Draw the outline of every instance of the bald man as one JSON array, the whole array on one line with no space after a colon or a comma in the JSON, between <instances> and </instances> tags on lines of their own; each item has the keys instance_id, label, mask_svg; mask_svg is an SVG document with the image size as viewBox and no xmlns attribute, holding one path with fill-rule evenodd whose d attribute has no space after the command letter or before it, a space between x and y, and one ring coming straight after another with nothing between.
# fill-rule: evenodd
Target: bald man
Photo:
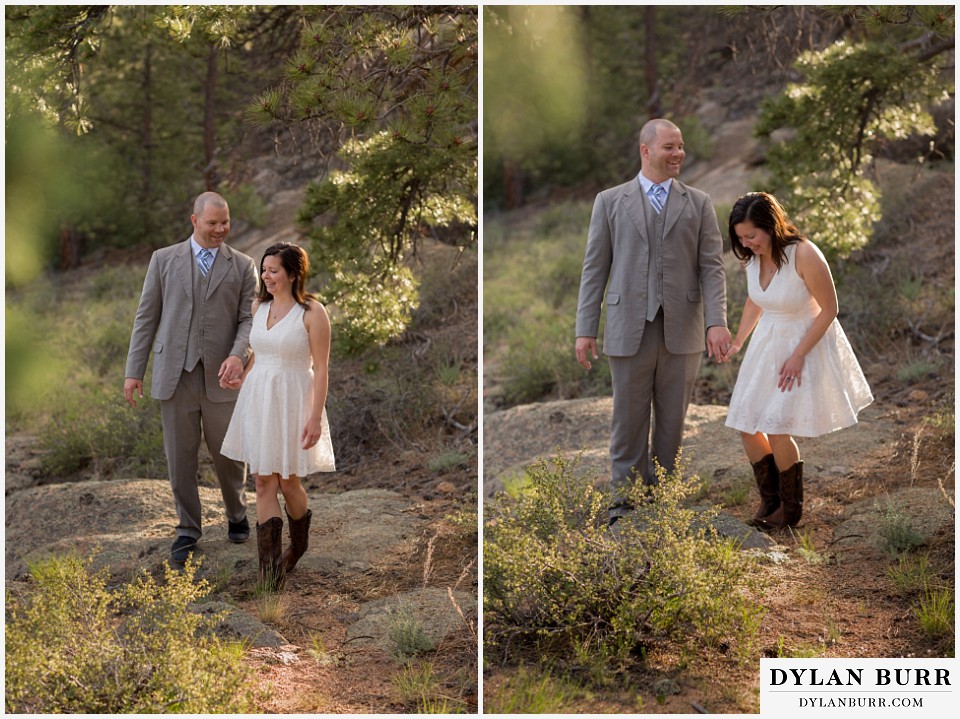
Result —
<instances>
[{"instance_id":1,"label":"bald man","mask_svg":"<svg viewBox=\"0 0 960 719\"><path fill-rule=\"evenodd\" d=\"M251 534L246 514L245 466L219 453L236 402L237 390L221 388L221 377L231 380L240 377L250 356L249 335L252 322L251 307L256 288L256 268L252 259L224 244L230 228L229 204L218 193L206 192L196 198L191 219L194 234L187 240L155 252L151 257L134 323L125 371L124 397L133 408L143 396L143 382L151 349L153 357L151 396L160 402L168 472L179 522L171 553L172 563L182 566L202 535L201 510L198 487L198 454L202 435L212 456L224 502L230 541L245 542Z\"/></svg>"},{"instance_id":2,"label":"bald man","mask_svg":"<svg viewBox=\"0 0 960 719\"><path fill-rule=\"evenodd\" d=\"M597 195L589 227L578 303L575 350L578 361L588 371L597 357L597 338L602 307L607 308L603 347L611 369L614 408L611 430L611 479L615 501L608 514L611 525L632 508L627 498L630 485L638 480L648 485L656 483L655 462L672 472L681 443L684 421L704 349L719 361L732 339L726 324L726 298L721 235L710 196L677 180L685 155L682 133L675 124L662 118L646 122L640 133L641 173L627 182Z\"/></svg>"}]
</instances>

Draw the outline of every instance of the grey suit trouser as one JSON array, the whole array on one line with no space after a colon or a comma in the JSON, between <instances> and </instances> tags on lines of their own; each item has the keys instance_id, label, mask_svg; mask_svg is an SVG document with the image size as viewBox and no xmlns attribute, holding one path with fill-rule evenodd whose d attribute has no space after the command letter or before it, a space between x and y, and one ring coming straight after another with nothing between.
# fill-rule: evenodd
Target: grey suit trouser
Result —
<instances>
[{"instance_id":1,"label":"grey suit trouser","mask_svg":"<svg viewBox=\"0 0 960 719\"><path fill-rule=\"evenodd\" d=\"M213 460L225 506L227 520L240 523L246 516L245 465L221 455L220 451L236 402L213 402L208 399L205 389L203 362L190 371L183 371L177 388L170 399L161 401L161 416L169 477L179 520L177 536L188 536L199 539L202 534L202 511L198 488L198 455L201 437L201 431Z\"/></svg>"},{"instance_id":2,"label":"grey suit trouser","mask_svg":"<svg viewBox=\"0 0 960 719\"><path fill-rule=\"evenodd\" d=\"M702 352L690 354L673 354L667 350L664 340L663 313L660 309L653 321L646 322L638 353L628 357L607 357L611 370L614 409L611 430L611 478L615 504L611 516L624 513L616 503L625 499L626 491L638 476L649 486L656 482L654 457L669 474L675 468L677 452L681 447L685 417L701 362Z\"/></svg>"}]
</instances>

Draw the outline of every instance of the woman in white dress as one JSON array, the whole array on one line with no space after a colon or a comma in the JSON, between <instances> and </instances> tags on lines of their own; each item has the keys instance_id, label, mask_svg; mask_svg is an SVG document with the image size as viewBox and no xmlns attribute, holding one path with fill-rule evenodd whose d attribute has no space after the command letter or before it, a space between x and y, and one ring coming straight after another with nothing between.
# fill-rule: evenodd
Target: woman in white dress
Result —
<instances>
[{"instance_id":1,"label":"woman in white dress","mask_svg":"<svg viewBox=\"0 0 960 719\"><path fill-rule=\"evenodd\" d=\"M729 229L733 253L745 263L749 291L737 335L722 360L730 360L753 332L730 402L726 426L739 430L747 456L752 465L761 500L753 521L763 529L776 529L794 525L801 519L803 503L803 463L794 437L816 437L857 423L858 412L874 398L839 321L837 295L828 264L820 250L795 228L774 196L757 191L739 198L731 210Z\"/></svg>"},{"instance_id":2,"label":"woman in white dress","mask_svg":"<svg viewBox=\"0 0 960 719\"><path fill-rule=\"evenodd\" d=\"M277 588L307 549L311 513L301 479L311 473L334 471L335 465L325 407L331 337L330 321L324 307L304 289L310 261L300 246L282 241L266 249L260 264L261 284L252 308L254 317L249 340L254 354L241 378L228 386L241 389L221 450L225 456L247 463L256 481L257 538L261 581ZM283 520L277 491L283 494L289 526L290 545L281 553Z\"/></svg>"}]
</instances>

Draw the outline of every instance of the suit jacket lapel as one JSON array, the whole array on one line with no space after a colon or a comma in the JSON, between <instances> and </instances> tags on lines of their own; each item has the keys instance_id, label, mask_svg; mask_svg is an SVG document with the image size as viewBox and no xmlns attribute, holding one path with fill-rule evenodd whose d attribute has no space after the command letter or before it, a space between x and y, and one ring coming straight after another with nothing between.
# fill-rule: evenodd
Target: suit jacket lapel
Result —
<instances>
[{"instance_id":1,"label":"suit jacket lapel","mask_svg":"<svg viewBox=\"0 0 960 719\"><path fill-rule=\"evenodd\" d=\"M664 228L664 236L669 232L680 216L688 201L687 192L686 188L679 181L673 180L670 196L665 209L666 213Z\"/></svg>"},{"instance_id":2,"label":"suit jacket lapel","mask_svg":"<svg viewBox=\"0 0 960 719\"><path fill-rule=\"evenodd\" d=\"M177 276L191 305L193 300L193 279L192 272L195 261L190 241L189 239L182 244L182 248L178 254L179 260L177 263Z\"/></svg>"},{"instance_id":3,"label":"suit jacket lapel","mask_svg":"<svg viewBox=\"0 0 960 719\"><path fill-rule=\"evenodd\" d=\"M206 296L208 298L222 281L229 271L232 260L232 254L226 245L221 245L218 252L210 273Z\"/></svg>"},{"instance_id":4,"label":"suit jacket lapel","mask_svg":"<svg viewBox=\"0 0 960 719\"><path fill-rule=\"evenodd\" d=\"M624 193L624 202L628 213L638 232L642 237L646 237L646 225L645 210L642 191L638 180L631 182Z\"/></svg>"}]
</instances>

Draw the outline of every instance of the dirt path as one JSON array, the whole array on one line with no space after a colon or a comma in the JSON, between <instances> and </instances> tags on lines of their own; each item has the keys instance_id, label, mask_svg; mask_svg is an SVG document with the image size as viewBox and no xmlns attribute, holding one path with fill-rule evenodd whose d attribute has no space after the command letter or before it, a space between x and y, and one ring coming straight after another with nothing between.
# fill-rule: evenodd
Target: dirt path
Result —
<instances>
[{"instance_id":1,"label":"dirt path","mask_svg":"<svg viewBox=\"0 0 960 719\"><path fill-rule=\"evenodd\" d=\"M771 583L762 602L768 612L763 622L763 656L776 656L784 651L809 656L875 657L894 656L942 656L947 647L925 636L914 622L910 602L894 589L887 571L897 562L882 549L882 514L892 507L910 519L934 565L953 582L954 512L937 482L942 479L947 496L954 497L951 438L945 439L922 423L922 409L880 399L862 413L859 425L813 440L799 440L807 475L804 517L797 530L772 534L779 546L763 568ZM540 456L581 456L579 470L602 479L607 475L611 398L591 398L520 406L484 415L484 489L487 497ZM683 667L683 657L659 656L638 680L642 688L669 677L677 691L659 704L647 689L643 712L688 713L694 702L714 712L758 712L759 664L734 670L721 658L702 655ZM738 519L747 519L755 511L755 489L741 503L729 504L738 487L752 487L752 476L735 432L724 427L726 409L718 406L691 406L686 425L685 455L690 471L704 479L707 497ZM637 695L613 689L602 698L585 697L577 701L578 712L636 712ZM483 688L489 698L513 672L510 667L487 671ZM817 554L804 558L801 539L814 547Z\"/></svg>"},{"instance_id":2,"label":"dirt path","mask_svg":"<svg viewBox=\"0 0 960 719\"><path fill-rule=\"evenodd\" d=\"M457 522L462 510L453 493L388 490L356 483L353 489L316 485L307 492L313 517L308 550L282 592L282 612L266 617L267 605L255 595L257 565L255 536L245 544L228 543L219 488L200 487L205 534L200 543L202 564L199 575L215 587L209 599L232 612L221 626L222 635L251 642L248 660L262 680L272 686L272 695L263 712L352 713L406 712L416 709L399 697L394 679L403 669L391 631L400 615L418 620L435 647L415 659L436 666L436 691L452 698L451 705L466 709L476 706L477 604L476 527ZM82 557L93 553L95 567L105 567L119 580L142 570L161 576L177 521L166 479L85 480L37 486L31 474L34 456L29 438L11 437L7 439L7 477L5 505L5 576L8 590L25 580L29 562L50 554L77 551ZM392 474L387 468L370 466L372 475L389 484ZM256 497L248 491L251 520Z\"/></svg>"}]
</instances>

